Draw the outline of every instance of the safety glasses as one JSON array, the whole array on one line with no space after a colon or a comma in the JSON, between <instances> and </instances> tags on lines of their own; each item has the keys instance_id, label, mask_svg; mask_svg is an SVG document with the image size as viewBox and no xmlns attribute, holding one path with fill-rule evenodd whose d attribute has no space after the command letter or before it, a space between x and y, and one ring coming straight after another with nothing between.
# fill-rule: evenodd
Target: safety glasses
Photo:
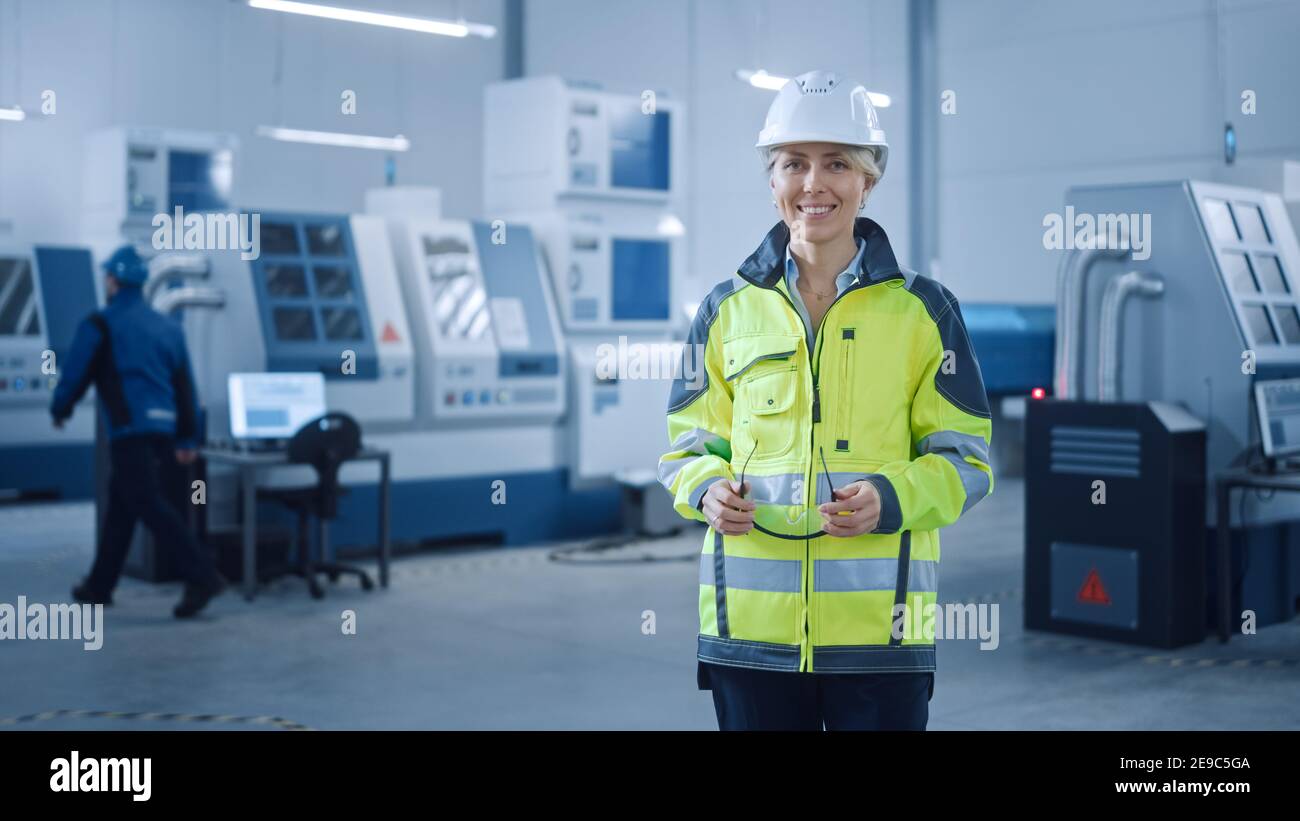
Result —
<instances>
[{"instance_id":1,"label":"safety glasses","mask_svg":"<svg viewBox=\"0 0 1300 821\"><path fill-rule=\"evenodd\" d=\"M759 524L756 519L754 523L754 528L767 535L782 539L793 540L803 540L827 535L823 527L816 534L795 535L783 534L772 531ZM835 501L835 488L831 482L830 473L824 455L824 449L819 445L819 453L823 466L823 472L830 494L829 501ZM740 487L743 493L745 484L748 464L758 447L757 438L754 445L742 466L740 481ZM805 508L804 516L808 513Z\"/></svg>"}]
</instances>

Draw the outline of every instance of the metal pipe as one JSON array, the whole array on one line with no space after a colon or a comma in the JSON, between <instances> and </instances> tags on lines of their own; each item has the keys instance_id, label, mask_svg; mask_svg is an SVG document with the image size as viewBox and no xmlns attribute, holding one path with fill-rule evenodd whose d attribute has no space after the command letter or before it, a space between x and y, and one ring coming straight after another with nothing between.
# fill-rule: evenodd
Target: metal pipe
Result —
<instances>
[{"instance_id":1,"label":"metal pipe","mask_svg":"<svg viewBox=\"0 0 1300 821\"><path fill-rule=\"evenodd\" d=\"M179 308L189 307L222 308L226 305L226 297L224 292L215 288L190 286L172 289L163 292L151 303L154 309L166 315Z\"/></svg>"},{"instance_id":2,"label":"metal pipe","mask_svg":"<svg viewBox=\"0 0 1300 821\"><path fill-rule=\"evenodd\" d=\"M1094 248L1074 251L1062 263L1058 283L1058 325L1057 338L1058 370L1056 376L1055 394L1059 399L1082 398L1082 384L1079 377L1086 305L1087 282L1093 265L1102 258L1122 258L1128 254L1127 250Z\"/></svg>"},{"instance_id":3,"label":"metal pipe","mask_svg":"<svg viewBox=\"0 0 1300 821\"><path fill-rule=\"evenodd\" d=\"M154 295L165 286L179 280L194 279L205 279L211 274L208 261L203 255L193 254L166 253L152 258L148 263L149 275L144 287L143 297L152 304Z\"/></svg>"},{"instance_id":4,"label":"metal pipe","mask_svg":"<svg viewBox=\"0 0 1300 821\"><path fill-rule=\"evenodd\" d=\"M1078 252L1076 249L1069 249L1063 257L1058 267L1057 290L1054 383L1054 396L1064 399L1069 398L1071 389L1068 351L1077 332L1078 319L1074 310L1073 292L1070 286L1073 276L1072 272Z\"/></svg>"},{"instance_id":5,"label":"metal pipe","mask_svg":"<svg viewBox=\"0 0 1300 821\"><path fill-rule=\"evenodd\" d=\"M1160 276L1132 270L1108 280L1103 296L1100 319L1099 334L1098 400L1102 402L1118 401L1120 397L1120 370L1119 351L1122 338L1123 310L1130 296L1137 295L1149 298L1161 296L1164 291L1164 283Z\"/></svg>"}]
</instances>

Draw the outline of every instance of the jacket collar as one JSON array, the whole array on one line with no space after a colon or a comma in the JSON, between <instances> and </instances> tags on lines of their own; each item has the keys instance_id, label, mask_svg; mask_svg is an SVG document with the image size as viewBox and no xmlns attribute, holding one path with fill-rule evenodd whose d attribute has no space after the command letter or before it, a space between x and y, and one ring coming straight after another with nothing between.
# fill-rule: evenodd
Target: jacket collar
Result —
<instances>
[{"instance_id":1,"label":"jacket collar","mask_svg":"<svg viewBox=\"0 0 1300 821\"><path fill-rule=\"evenodd\" d=\"M142 301L143 297L142 288L138 286L120 285L118 291L108 302L108 304L118 306L127 306Z\"/></svg>"},{"instance_id":2,"label":"jacket collar","mask_svg":"<svg viewBox=\"0 0 1300 821\"><path fill-rule=\"evenodd\" d=\"M737 273L744 279L763 288L773 288L784 275L785 254L789 243L789 229L783 221L779 221L772 228L758 247L741 265ZM901 270L885 232L875 221L865 217L856 217L854 225L854 237L866 240L866 247L860 258L860 278L869 283L879 282L900 274Z\"/></svg>"}]
</instances>

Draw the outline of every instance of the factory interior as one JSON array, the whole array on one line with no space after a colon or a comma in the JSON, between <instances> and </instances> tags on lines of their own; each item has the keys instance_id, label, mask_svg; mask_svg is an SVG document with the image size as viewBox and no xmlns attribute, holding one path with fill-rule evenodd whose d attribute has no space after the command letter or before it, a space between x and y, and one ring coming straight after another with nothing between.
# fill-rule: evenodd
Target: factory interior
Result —
<instances>
[{"instance_id":1,"label":"factory interior","mask_svg":"<svg viewBox=\"0 0 1300 821\"><path fill-rule=\"evenodd\" d=\"M837 0L805 5L756 0L326 0L0 0L0 730L719 730L723 696L705 687L709 668L809 679L888 653L931 681L926 730L1300 730L1300 49L1300 4L1278 0L1035 2L1031 0ZM866 138L801 137L865 148L878 173L860 210L785 224L789 165L763 164L801 141L771 136L814 107L848 117ZM784 294L832 222L860 243L850 287L826 298L824 334ZM801 486L852 482L880 511L862 535L814 537L790 512L819 521ZM713 495L746 475L759 522L795 535L719 533ZM866 631L906 599L941 614L900 638ZM125 468L128 439L161 443L146 485ZM956 375L915 366L908 332L959 362ZM820 415L853 431L903 430L899 457L882 441L822 432ZM819 160L793 197L838 197ZM183 536L222 581L203 588ZM124 548L119 577L102 569L115 537ZM706 364L703 388L691 385L692 345ZM789 440L787 468L768 432Z\"/></svg>"}]
</instances>

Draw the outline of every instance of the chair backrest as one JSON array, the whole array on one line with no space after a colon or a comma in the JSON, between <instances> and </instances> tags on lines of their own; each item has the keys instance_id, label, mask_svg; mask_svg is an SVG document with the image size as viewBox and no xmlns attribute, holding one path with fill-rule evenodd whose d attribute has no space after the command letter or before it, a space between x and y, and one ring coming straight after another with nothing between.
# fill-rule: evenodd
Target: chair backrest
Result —
<instances>
[{"instance_id":1,"label":"chair backrest","mask_svg":"<svg viewBox=\"0 0 1300 821\"><path fill-rule=\"evenodd\" d=\"M336 515L338 498L338 473L340 465L359 451L361 444L361 430L355 419L346 413L331 412L308 422L294 434L288 445L288 457L290 462L313 465L318 475L318 490L316 512L321 518L330 519Z\"/></svg>"}]
</instances>

